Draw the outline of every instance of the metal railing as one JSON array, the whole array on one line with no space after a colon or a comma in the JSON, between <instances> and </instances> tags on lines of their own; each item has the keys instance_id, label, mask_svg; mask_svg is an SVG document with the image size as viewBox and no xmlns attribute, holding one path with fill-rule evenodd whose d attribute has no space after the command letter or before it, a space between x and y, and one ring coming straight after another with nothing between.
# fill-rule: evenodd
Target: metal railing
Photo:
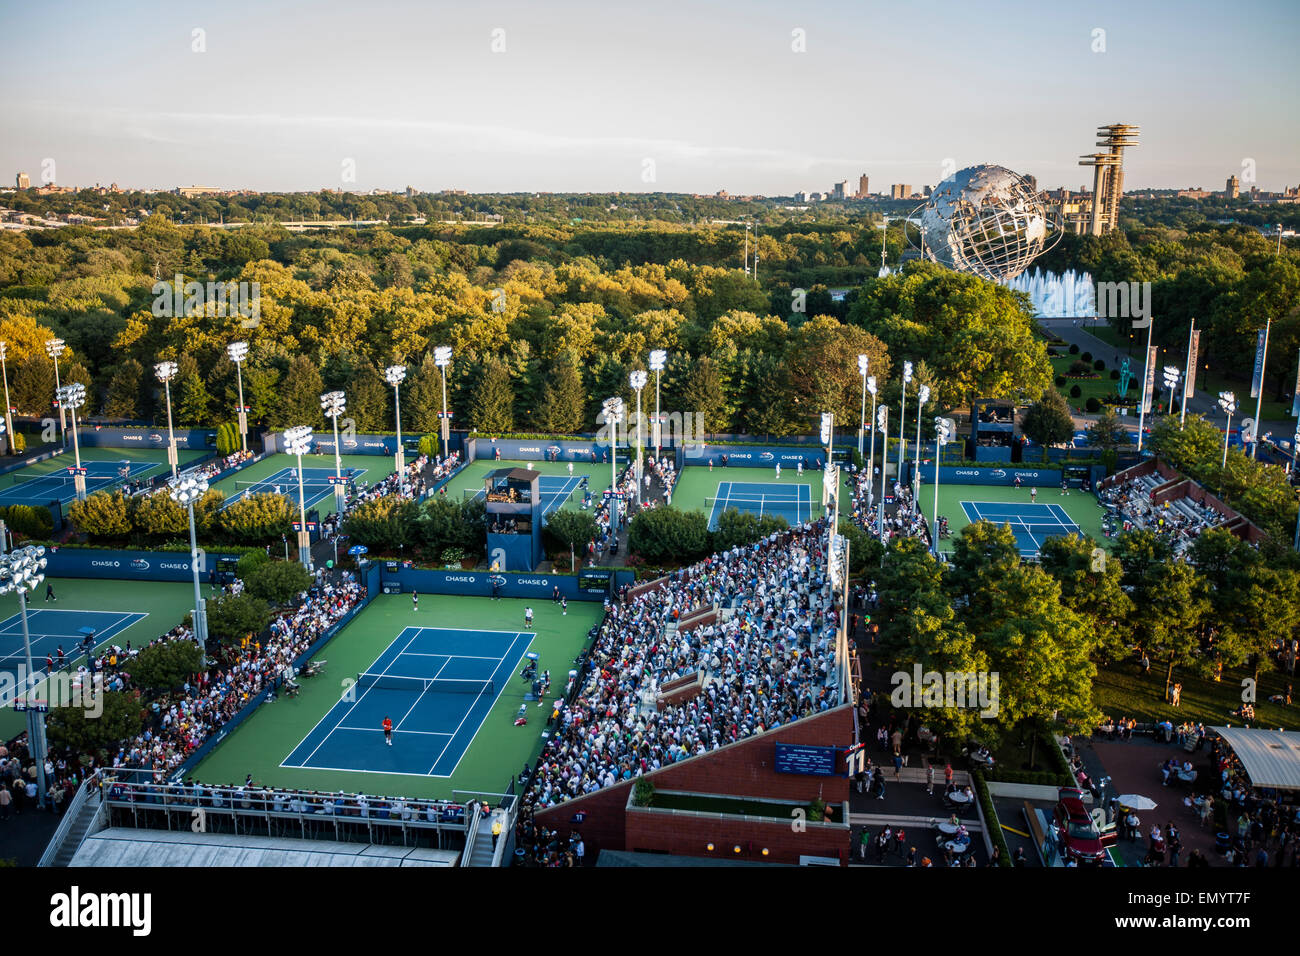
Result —
<instances>
[{"instance_id":1,"label":"metal railing","mask_svg":"<svg viewBox=\"0 0 1300 956\"><path fill-rule=\"evenodd\" d=\"M71 831L82 811L92 799L97 798L99 794L99 784L95 776L84 781L65 810L62 818L56 830L37 864L40 867L50 867L58 856L67 842Z\"/></svg>"}]
</instances>

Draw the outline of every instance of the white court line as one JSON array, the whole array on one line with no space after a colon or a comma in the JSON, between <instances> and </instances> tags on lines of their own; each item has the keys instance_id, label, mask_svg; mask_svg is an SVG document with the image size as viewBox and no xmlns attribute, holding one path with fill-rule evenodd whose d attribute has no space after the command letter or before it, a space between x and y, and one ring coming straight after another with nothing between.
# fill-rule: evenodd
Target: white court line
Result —
<instances>
[{"instance_id":1,"label":"white court line","mask_svg":"<svg viewBox=\"0 0 1300 956\"><path fill-rule=\"evenodd\" d=\"M415 708L428 692L428 687L417 695L409 710L402 716L394 727L395 732L406 718ZM438 671L432 679L436 681L446 667L450 662L451 658L449 656L440 667Z\"/></svg>"},{"instance_id":2,"label":"white court line","mask_svg":"<svg viewBox=\"0 0 1300 956\"><path fill-rule=\"evenodd\" d=\"M460 756L457 760L450 773L442 776L450 777L454 775L460 763L468 752L487 718L498 702L501 694L506 686L502 684L496 695L486 709L480 723L471 737L469 743L463 748ZM528 632L517 632L516 637L516 641L512 641L511 645L506 651L497 667L489 678L489 680L495 680L497 671L514 649L515 644L520 636L526 636L528 639L521 652L518 659L522 659L536 635ZM438 761L435 761L426 776L440 776L432 774L436 766ZM466 720L473 709L473 706L471 706L466 713ZM448 747L456 735L453 734L452 740L448 740ZM459 725L455 733L459 733L460 728ZM441 760L442 754L440 754L438 760ZM461 721L463 726L464 720ZM443 748L445 753L446 747Z\"/></svg>"},{"instance_id":3,"label":"white court line","mask_svg":"<svg viewBox=\"0 0 1300 956\"><path fill-rule=\"evenodd\" d=\"M416 731L414 730L399 730L395 727L393 732L396 733L434 736L451 736L443 732ZM338 725L334 730L370 732L373 732L373 728L354 727L343 725Z\"/></svg>"}]
</instances>

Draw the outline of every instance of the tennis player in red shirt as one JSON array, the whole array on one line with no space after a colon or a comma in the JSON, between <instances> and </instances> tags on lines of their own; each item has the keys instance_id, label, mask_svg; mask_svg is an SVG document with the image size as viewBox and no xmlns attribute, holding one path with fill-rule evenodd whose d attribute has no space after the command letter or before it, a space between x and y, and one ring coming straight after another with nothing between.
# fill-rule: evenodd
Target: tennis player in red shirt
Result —
<instances>
[{"instance_id":1,"label":"tennis player in red shirt","mask_svg":"<svg viewBox=\"0 0 1300 956\"><path fill-rule=\"evenodd\" d=\"M382 723L382 727L387 744L391 747L392 741L393 725L391 719L386 715Z\"/></svg>"}]
</instances>

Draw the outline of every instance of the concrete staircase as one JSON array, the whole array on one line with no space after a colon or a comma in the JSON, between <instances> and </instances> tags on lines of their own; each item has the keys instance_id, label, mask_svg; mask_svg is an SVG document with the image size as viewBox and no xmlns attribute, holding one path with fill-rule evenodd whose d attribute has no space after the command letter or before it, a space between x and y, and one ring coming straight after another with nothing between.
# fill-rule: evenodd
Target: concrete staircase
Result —
<instances>
[{"instance_id":1,"label":"concrete staircase","mask_svg":"<svg viewBox=\"0 0 1300 956\"><path fill-rule=\"evenodd\" d=\"M69 813L76 813L66 829L55 835L62 840L54 854L44 865L59 867L67 867L93 826L102 805L98 799L85 800L77 810L70 809Z\"/></svg>"}]
</instances>

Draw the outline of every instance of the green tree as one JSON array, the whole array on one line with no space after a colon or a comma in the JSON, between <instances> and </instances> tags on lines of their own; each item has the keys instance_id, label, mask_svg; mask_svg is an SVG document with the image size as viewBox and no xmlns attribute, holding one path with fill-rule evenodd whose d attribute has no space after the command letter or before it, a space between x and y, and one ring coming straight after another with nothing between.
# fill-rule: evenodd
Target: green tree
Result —
<instances>
[{"instance_id":1,"label":"green tree","mask_svg":"<svg viewBox=\"0 0 1300 956\"><path fill-rule=\"evenodd\" d=\"M208 601L207 610L209 637L225 644L237 643L248 637L259 634L271 620L271 610L265 600L247 593L236 595L221 595Z\"/></svg>"},{"instance_id":2,"label":"green tree","mask_svg":"<svg viewBox=\"0 0 1300 956\"><path fill-rule=\"evenodd\" d=\"M595 539L598 533L598 524L592 512L563 508L551 512L547 515L543 535L554 551L567 551L572 548L578 555L582 554L586 543Z\"/></svg>"},{"instance_id":3,"label":"green tree","mask_svg":"<svg viewBox=\"0 0 1300 956\"><path fill-rule=\"evenodd\" d=\"M298 561L267 561L244 579L247 592L274 605L286 605L298 594L305 591L311 586L312 580L310 573Z\"/></svg>"},{"instance_id":4,"label":"green tree","mask_svg":"<svg viewBox=\"0 0 1300 956\"><path fill-rule=\"evenodd\" d=\"M128 665L133 684L154 693L180 690L186 681L203 669L204 654L196 642L189 640L170 640L144 647Z\"/></svg>"},{"instance_id":5,"label":"green tree","mask_svg":"<svg viewBox=\"0 0 1300 956\"><path fill-rule=\"evenodd\" d=\"M322 378L316 365L307 355L299 354L292 359L274 403L267 409L267 416L273 427L282 428L298 425L308 425L322 429L324 421L319 401L324 389Z\"/></svg>"},{"instance_id":6,"label":"green tree","mask_svg":"<svg viewBox=\"0 0 1300 956\"><path fill-rule=\"evenodd\" d=\"M713 534L713 550L721 552L738 545L746 545L751 544L771 534L788 529L788 522L778 515L766 515L760 516L748 511L741 511L735 508L728 508L718 518L718 525Z\"/></svg>"},{"instance_id":7,"label":"green tree","mask_svg":"<svg viewBox=\"0 0 1300 956\"><path fill-rule=\"evenodd\" d=\"M1045 390L1041 399L1028 407L1024 414L1021 427L1024 434L1042 447L1042 461L1047 462L1048 447L1069 442L1074 434L1074 426L1069 407L1063 396L1054 389Z\"/></svg>"},{"instance_id":8,"label":"green tree","mask_svg":"<svg viewBox=\"0 0 1300 956\"><path fill-rule=\"evenodd\" d=\"M194 359L187 353L181 357L177 379L173 392L176 419L179 424L189 426L201 426L210 421L212 399Z\"/></svg>"},{"instance_id":9,"label":"green tree","mask_svg":"<svg viewBox=\"0 0 1300 956\"><path fill-rule=\"evenodd\" d=\"M581 430L585 422L586 397L580 373L571 353L565 352L555 362L542 388L541 397L534 415L535 427L541 432L553 434L573 434Z\"/></svg>"},{"instance_id":10,"label":"green tree","mask_svg":"<svg viewBox=\"0 0 1300 956\"><path fill-rule=\"evenodd\" d=\"M1124 426L1111 406L1104 406L1103 410L1096 421L1085 430L1090 444L1101 449L1103 461L1109 473L1114 470L1119 446L1126 441Z\"/></svg>"},{"instance_id":11,"label":"green tree","mask_svg":"<svg viewBox=\"0 0 1300 956\"><path fill-rule=\"evenodd\" d=\"M703 355L695 361L680 390L679 400L683 409L695 412L698 430L710 434L725 430L729 424L730 413L723 390L723 384L717 367L709 356Z\"/></svg>"},{"instance_id":12,"label":"green tree","mask_svg":"<svg viewBox=\"0 0 1300 956\"><path fill-rule=\"evenodd\" d=\"M1133 601L1122 588L1123 568L1119 559L1098 548L1095 541L1086 535L1072 534L1048 538L1040 547L1039 564L1060 585L1062 602L1084 620L1096 638L1099 651L1109 660L1122 659L1131 630L1130 618L1135 612Z\"/></svg>"},{"instance_id":13,"label":"green tree","mask_svg":"<svg viewBox=\"0 0 1300 956\"><path fill-rule=\"evenodd\" d=\"M11 379L11 400L20 413L45 418L52 414L55 391L55 371L53 362L42 353L30 355L19 364Z\"/></svg>"},{"instance_id":14,"label":"green tree","mask_svg":"<svg viewBox=\"0 0 1300 956\"><path fill-rule=\"evenodd\" d=\"M383 553L394 553L415 543L415 525L419 512L418 505L408 498L398 495L386 495L363 502L348 513L343 523L342 532L350 537L354 542Z\"/></svg>"},{"instance_id":15,"label":"green tree","mask_svg":"<svg viewBox=\"0 0 1300 956\"><path fill-rule=\"evenodd\" d=\"M52 708L47 717L47 731L49 744L54 751L71 750L85 754L95 754L103 761L120 748L122 741L132 739L141 732L145 723L144 710L136 693L132 691L99 691L96 696L97 708L90 708L81 705ZM98 708L103 708L99 714L94 712Z\"/></svg>"},{"instance_id":16,"label":"green tree","mask_svg":"<svg viewBox=\"0 0 1300 956\"><path fill-rule=\"evenodd\" d=\"M708 548L708 532L706 516L700 512L684 511L671 507L659 507L639 512L632 520L629 530L628 549L649 561L666 561L687 562L704 555Z\"/></svg>"},{"instance_id":17,"label":"green tree","mask_svg":"<svg viewBox=\"0 0 1300 956\"><path fill-rule=\"evenodd\" d=\"M120 492L96 492L83 500L73 502L69 509L69 516L76 529L94 538L123 539L130 534L134 527L131 515L131 499Z\"/></svg>"},{"instance_id":18,"label":"green tree","mask_svg":"<svg viewBox=\"0 0 1300 956\"><path fill-rule=\"evenodd\" d=\"M469 411L470 421L474 430L487 433L507 433L514 429L514 393L511 374L506 363L496 356L490 356L483 364L478 382L472 393Z\"/></svg>"},{"instance_id":19,"label":"green tree","mask_svg":"<svg viewBox=\"0 0 1300 956\"><path fill-rule=\"evenodd\" d=\"M188 511L164 492L133 499L134 507L132 522L138 532L157 538L164 538L188 534Z\"/></svg>"},{"instance_id":20,"label":"green tree","mask_svg":"<svg viewBox=\"0 0 1300 956\"><path fill-rule=\"evenodd\" d=\"M140 414L141 387L144 373L142 365L134 359L128 357L119 364L109 383L103 414L109 418L131 420L137 419Z\"/></svg>"},{"instance_id":21,"label":"green tree","mask_svg":"<svg viewBox=\"0 0 1300 956\"><path fill-rule=\"evenodd\" d=\"M297 511L291 507L288 497L273 493L246 495L228 506L220 514L219 525L222 530L236 541L246 544L264 544L289 532Z\"/></svg>"},{"instance_id":22,"label":"green tree","mask_svg":"<svg viewBox=\"0 0 1300 956\"><path fill-rule=\"evenodd\" d=\"M361 361L346 389L348 414L354 419L358 431L369 432L387 430L392 421L388 417L391 400L386 383L372 362Z\"/></svg>"}]
</instances>

